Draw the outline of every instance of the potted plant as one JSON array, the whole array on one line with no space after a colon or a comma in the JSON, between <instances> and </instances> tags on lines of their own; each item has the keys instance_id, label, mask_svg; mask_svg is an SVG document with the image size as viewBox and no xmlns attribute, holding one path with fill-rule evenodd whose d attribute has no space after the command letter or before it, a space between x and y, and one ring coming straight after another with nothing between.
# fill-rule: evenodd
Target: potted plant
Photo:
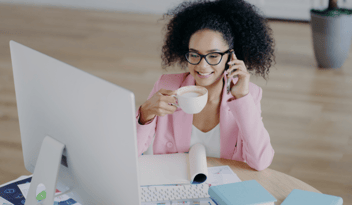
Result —
<instances>
[{"instance_id":1,"label":"potted plant","mask_svg":"<svg viewBox=\"0 0 352 205\"><path fill-rule=\"evenodd\" d=\"M352 35L352 10L350 9L339 8L337 4L337 0L329 0L329 7L323 10L313 9L310 10L311 20L310 24L311 24L313 40L314 52L317 63L320 68L340 68L343 64L348 56L350 48Z\"/></svg>"}]
</instances>

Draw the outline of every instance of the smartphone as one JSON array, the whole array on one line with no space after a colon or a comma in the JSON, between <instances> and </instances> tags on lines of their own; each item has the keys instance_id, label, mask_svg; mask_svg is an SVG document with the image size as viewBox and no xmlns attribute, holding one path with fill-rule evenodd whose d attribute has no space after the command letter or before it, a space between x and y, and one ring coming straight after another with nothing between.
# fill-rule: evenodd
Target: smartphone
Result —
<instances>
[{"instance_id":1,"label":"smartphone","mask_svg":"<svg viewBox=\"0 0 352 205\"><path fill-rule=\"evenodd\" d=\"M231 55L229 55L227 60L226 63L225 67L225 71L228 70L229 66L228 63L231 59ZM232 54L232 53L233 52L229 53Z\"/></svg>"},{"instance_id":2,"label":"smartphone","mask_svg":"<svg viewBox=\"0 0 352 205\"><path fill-rule=\"evenodd\" d=\"M228 57L225 67L224 71L225 69L225 71L229 69L229 67L228 63L231 59L231 55L233 51L234 52L233 50ZM227 82L227 94L231 93L230 92L230 88L231 80L228 79ZM236 71L238 69L234 69L232 72Z\"/></svg>"},{"instance_id":3,"label":"smartphone","mask_svg":"<svg viewBox=\"0 0 352 205\"><path fill-rule=\"evenodd\" d=\"M231 56L234 51L231 51L229 54L225 67L225 71L228 70L229 66L228 63L231 59Z\"/></svg>"}]
</instances>

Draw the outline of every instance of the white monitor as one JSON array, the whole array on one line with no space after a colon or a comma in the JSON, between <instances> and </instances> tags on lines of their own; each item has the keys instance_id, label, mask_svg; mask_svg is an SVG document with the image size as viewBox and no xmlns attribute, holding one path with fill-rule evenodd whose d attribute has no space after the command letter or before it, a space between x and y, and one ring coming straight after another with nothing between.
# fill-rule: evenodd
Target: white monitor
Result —
<instances>
[{"instance_id":1,"label":"white monitor","mask_svg":"<svg viewBox=\"0 0 352 205\"><path fill-rule=\"evenodd\" d=\"M50 201L56 188L68 192L69 196L83 205L98 204L140 204L138 162L136 138L135 111L135 100L132 92L73 67L18 43L10 40L10 46L21 137L25 168L34 174L26 201L26 205L36 204L34 186L40 183L46 187L47 196L43 204L54 204ZM30 197L34 198L31 203Z\"/></svg>"}]
</instances>

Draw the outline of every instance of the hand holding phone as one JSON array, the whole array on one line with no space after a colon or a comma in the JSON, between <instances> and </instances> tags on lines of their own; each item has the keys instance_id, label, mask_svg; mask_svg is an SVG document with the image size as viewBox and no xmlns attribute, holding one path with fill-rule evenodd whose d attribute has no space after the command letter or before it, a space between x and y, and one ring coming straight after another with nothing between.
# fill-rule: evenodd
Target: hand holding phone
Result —
<instances>
[{"instance_id":1,"label":"hand holding phone","mask_svg":"<svg viewBox=\"0 0 352 205\"><path fill-rule=\"evenodd\" d=\"M237 58L234 52L231 52L231 57L229 57L226 67L225 67L227 74L228 81L227 82L227 91L228 95L231 91L231 93L235 98L236 99L240 98L248 94L249 92L249 88L250 74L247 69L245 64L244 61L237 59ZM231 85L232 80L230 80L234 77L237 77L238 79L236 83Z\"/></svg>"}]
</instances>

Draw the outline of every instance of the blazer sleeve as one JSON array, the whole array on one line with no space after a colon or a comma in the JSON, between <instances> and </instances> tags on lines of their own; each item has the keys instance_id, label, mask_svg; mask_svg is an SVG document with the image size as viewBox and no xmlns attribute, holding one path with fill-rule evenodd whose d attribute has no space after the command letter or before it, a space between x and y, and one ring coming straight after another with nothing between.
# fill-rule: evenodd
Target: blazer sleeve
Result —
<instances>
[{"instance_id":1,"label":"blazer sleeve","mask_svg":"<svg viewBox=\"0 0 352 205\"><path fill-rule=\"evenodd\" d=\"M262 120L261 113L261 106L260 102L262 97L262 89L259 87L257 87L259 92L256 92L257 96L251 96L255 93L249 93L245 96L241 98L233 100L229 102L230 109L236 117L237 122L239 126L240 134L243 141L243 157L246 161L249 166L259 171L263 170L268 167L271 163L274 155L274 151L270 142L270 138L269 134L265 128Z\"/></svg>"},{"instance_id":2,"label":"blazer sleeve","mask_svg":"<svg viewBox=\"0 0 352 205\"><path fill-rule=\"evenodd\" d=\"M157 115L151 122L149 122L143 125L139 123L140 111L140 106L136 114L136 120L137 138L138 156L139 156L148 149L149 146L152 141L153 138L155 133L157 119ZM149 100L159 89L159 84L161 77L155 83L153 88L148 97Z\"/></svg>"}]
</instances>

